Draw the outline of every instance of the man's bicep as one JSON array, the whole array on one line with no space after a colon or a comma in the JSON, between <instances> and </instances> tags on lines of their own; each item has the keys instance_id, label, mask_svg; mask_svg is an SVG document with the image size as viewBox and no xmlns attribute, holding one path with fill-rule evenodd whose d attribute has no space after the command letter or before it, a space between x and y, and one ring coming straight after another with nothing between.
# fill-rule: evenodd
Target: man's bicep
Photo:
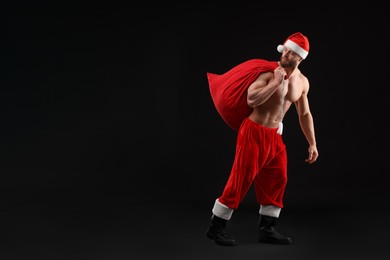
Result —
<instances>
[{"instance_id":1,"label":"man's bicep","mask_svg":"<svg viewBox=\"0 0 390 260\"><path fill-rule=\"evenodd\" d=\"M293 103L295 104L298 115L304 115L310 111L308 98L305 92L296 102Z\"/></svg>"},{"instance_id":2,"label":"man's bicep","mask_svg":"<svg viewBox=\"0 0 390 260\"><path fill-rule=\"evenodd\" d=\"M248 88L248 92L251 93L249 92L256 91L258 89L263 88L267 85L267 81L266 81L264 76L260 75Z\"/></svg>"}]
</instances>

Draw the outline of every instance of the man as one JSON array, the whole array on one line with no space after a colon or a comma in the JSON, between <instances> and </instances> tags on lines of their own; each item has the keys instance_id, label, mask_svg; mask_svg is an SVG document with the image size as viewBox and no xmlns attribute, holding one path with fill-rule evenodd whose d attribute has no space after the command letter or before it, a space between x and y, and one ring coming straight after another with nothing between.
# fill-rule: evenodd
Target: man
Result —
<instances>
[{"instance_id":1,"label":"man","mask_svg":"<svg viewBox=\"0 0 390 260\"><path fill-rule=\"evenodd\" d=\"M287 157L286 148L282 138L283 125L282 120L285 114L292 104L295 105L301 129L308 143L308 156L306 160L308 164L314 163L318 157L313 119L310 109L308 97L309 87L309 81L298 68L299 64L307 57L309 50L309 41L302 33L298 32L288 37L283 44L276 48L282 54L279 61L269 62L262 60L252 60L242 63L226 73L221 75L208 73L211 95L218 111L226 122L234 129L238 131L235 157L229 178L220 197L216 199L212 211L212 215L209 227L207 231L207 236L219 245L232 246L236 245L236 241L225 232L226 225L253 183L255 188L256 197L260 207L259 212L258 241L263 243L286 244L292 243L292 239L281 233L274 227L283 207L283 198L287 181ZM236 89L245 89L245 96L246 106L241 105L232 110L242 114L233 114L225 103L233 99L241 99ZM234 104L241 103L235 100ZM258 67L268 67L263 69ZM230 80L229 84L225 83Z\"/></svg>"}]
</instances>

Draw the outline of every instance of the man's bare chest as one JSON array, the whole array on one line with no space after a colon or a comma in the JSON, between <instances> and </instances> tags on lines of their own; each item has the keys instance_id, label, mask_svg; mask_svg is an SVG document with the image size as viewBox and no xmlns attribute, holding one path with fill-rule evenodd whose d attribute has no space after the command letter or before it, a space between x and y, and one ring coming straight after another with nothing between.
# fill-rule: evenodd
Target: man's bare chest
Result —
<instances>
[{"instance_id":1,"label":"man's bare chest","mask_svg":"<svg viewBox=\"0 0 390 260\"><path fill-rule=\"evenodd\" d=\"M302 84L299 84L299 81L295 80L291 80L285 83L287 83L287 91L285 95L285 100L287 100L293 103L294 102L295 102L301 97L303 90Z\"/></svg>"}]
</instances>

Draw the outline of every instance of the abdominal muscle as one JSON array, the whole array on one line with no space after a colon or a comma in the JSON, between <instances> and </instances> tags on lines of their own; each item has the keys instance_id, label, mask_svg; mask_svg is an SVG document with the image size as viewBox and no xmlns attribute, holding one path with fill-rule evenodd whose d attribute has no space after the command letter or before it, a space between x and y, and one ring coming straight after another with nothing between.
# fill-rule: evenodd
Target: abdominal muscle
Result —
<instances>
[{"instance_id":1,"label":"abdominal muscle","mask_svg":"<svg viewBox=\"0 0 390 260\"><path fill-rule=\"evenodd\" d=\"M278 128L279 124L282 120L285 113L288 109L291 104L290 102L285 102L283 108L283 112L282 114L281 108L282 104L280 99L274 99L274 101L272 96L268 101L263 104L259 106L255 107L249 116L250 117L248 118L254 122L269 128Z\"/></svg>"}]
</instances>

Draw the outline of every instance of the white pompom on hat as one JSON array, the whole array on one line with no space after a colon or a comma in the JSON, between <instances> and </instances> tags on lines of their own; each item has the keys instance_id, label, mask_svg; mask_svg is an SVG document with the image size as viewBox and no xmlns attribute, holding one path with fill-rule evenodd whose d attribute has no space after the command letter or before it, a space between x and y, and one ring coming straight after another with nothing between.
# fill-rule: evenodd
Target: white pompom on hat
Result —
<instances>
[{"instance_id":1,"label":"white pompom on hat","mask_svg":"<svg viewBox=\"0 0 390 260\"><path fill-rule=\"evenodd\" d=\"M278 45L277 48L278 52L282 53L285 47L289 48L290 49L295 52L304 59L306 58L309 52L309 43L308 38L301 33L300 32L296 32L287 38L283 44L284 45Z\"/></svg>"}]
</instances>

